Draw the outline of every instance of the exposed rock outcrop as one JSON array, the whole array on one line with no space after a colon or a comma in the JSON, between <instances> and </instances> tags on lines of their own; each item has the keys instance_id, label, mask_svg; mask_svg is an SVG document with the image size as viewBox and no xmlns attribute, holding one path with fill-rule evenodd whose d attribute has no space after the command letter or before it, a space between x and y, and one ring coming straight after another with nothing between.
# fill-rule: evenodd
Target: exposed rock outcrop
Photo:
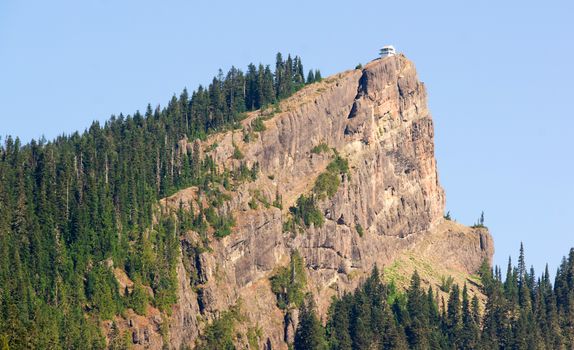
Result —
<instances>
[{"instance_id":1,"label":"exposed rock outcrop","mask_svg":"<svg viewBox=\"0 0 574 350\"><path fill-rule=\"evenodd\" d=\"M233 131L212 136L201 148L213 157L218 165L228 169L238 167L240 162L232 157L235 147L240 148L244 158L240 161L252 165L258 162L260 174L257 180L241 185L225 204L224 211L234 214L237 222L232 234L220 240L212 239L209 251L184 254L196 238L193 233L182 239L182 260L177 270L179 281L179 301L169 321L169 346L177 348L182 344L192 344L202 329L202 320L208 320L240 300L247 320L241 327L258 326L262 331L259 348L287 349L286 339L292 339L296 317L287 316L276 306L276 299L270 288L269 278L277 267L286 265L291 251L296 248L305 260L308 278L308 290L314 295L320 315L325 315L331 296L354 289L375 265L385 267L410 256L434 266L437 273L456 275L459 280L475 272L484 259L491 259L493 252L492 239L485 229L472 229L443 219L445 196L438 180L433 140L433 123L427 107L425 86L418 80L414 65L402 55L372 61L364 69L344 72L307 87L280 104L281 111L265 121L266 130L258 133L257 139L245 144L241 132ZM301 194L310 192L315 180L326 168L331 159L329 153L311 153L313 147L324 143L349 160L350 174L341 176L341 184L333 197L318 203L327 220L323 226L309 228L302 234L284 233L282 227L290 207ZM273 207L252 209L247 204L256 190L271 202L278 192L282 195L283 209ZM164 205L179 203L180 198L194 198L196 192L189 188L163 201ZM264 111L252 112L243 123L245 128ZM429 284L434 281L422 271L422 276ZM191 274L197 287L191 288Z\"/></svg>"}]
</instances>

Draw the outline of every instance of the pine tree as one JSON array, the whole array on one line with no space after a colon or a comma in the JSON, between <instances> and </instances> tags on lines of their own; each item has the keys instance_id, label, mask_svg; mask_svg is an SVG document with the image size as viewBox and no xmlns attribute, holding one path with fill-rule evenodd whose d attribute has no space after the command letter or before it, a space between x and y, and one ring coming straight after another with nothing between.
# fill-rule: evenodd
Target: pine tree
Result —
<instances>
[{"instance_id":1,"label":"pine tree","mask_svg":"<svg viewBox=\"0 0 574 350\"><path fill-rule=\"evenodd\" d=\"M415 349L425 349L429 348L429 322L428 309L426 303L426 299L420 285L420 277L416 270L412 275L410 287L407 291L407 309L409 317L409 321L405 330L410 348Z\"/></svg>"},{"instance_id":2,"label":"pine tree","mask_svg":"<svg viewBox=\"0 0 574 350\"><path fill-rule=\"evenodd\" d=\"M516 269L514 269L511 262L511 258L509 257L506 276L504 284L504 290L506 298L510 300L513 305L518 301L518 287L517 274Z\"/></svg>"},{"instance_id":3,"label":"pine tree","mask_svg":"<svg viewBox=\"0 0 574 350\"><path fill-rule=\"evenodd\" d=\"M303 305L300 310L299 323L296 331L294 345L294 350L320 350L327 349L327 344L325 338L324 330L314 311L314 304L310 298Z\"/></svg>"},{"instance_id":4,"label":"pine tree","mask_svg":"<svg viewBox=\"0 0 574 350\"><path fill-rule=\"evenodd\" d=\"M476 323L475 318L471 309L468 293L467 287L465 283L463 290L462 297L462 326L460 336L460 347L463 349L475 349L477 345L478 339L478 326Z\"/></svg>"},{"instance_id":5,"label":"pine tree","mask_svg":"<svg viewBox=\"0 0 574 350\"><path fill-rule=\"evenodd\" d=\"M472 299L471 306L471 310L473 319L476 326L479 327L481 323L481 319L479 307L479 300L476 294L475 294Z\"/></svg>"},{"instance_id":6,"label":"pine tree","mask_svg":"<svg viewBox=\"0 0 574 350\"><path fill-rule=\"evenodd\" d=\"M388 306L383 309L383 318L382 335L382 339L381 348L386 349L407 349L408 347L407 341L402 327L398 324L392 311Z\"/></svg>"},{"instance_id":7,"label":"pine tree","mask_svg":"<svg viewBox=\"0 0 574 350\"><path fill-rule=\"evenodd\" d=\"M458 285L453 285L449 296L447 309L446 330L449 341L452 346L456 347L460 346L461 317L460 294Z\"/></svg>"},{"instance_id":8,"label":"pine tree","mask_svg":"<svg viewBox=\"0 0 574 350\"><path fill-rule=\"evenodd\" d=\"M285 95L284 87L285 83L284 80L288 77L285 77L284 72L284 65L283 59L281 53L277 53L276 57L275 74L274 72L275 82L275 86L276 98L279 99L284 97Z\"/></svg>"},{"instance_id":9,"label":"pine tree","mask_svg":"<svg viewBox=\"0 0 574 350\"><path fill-rule=\"evenodd\" d=\"M134 281L133 290L130 296L129 300L130 300L129 304L131 308L133 308L136 313L140 315L145 315L147 303L148 302L147 297L147 293L142 284L138 275Z\"/></svg>"},{"instance_id":10,"label":"pine tree","mask_svg":"<svg viewBox=\"0 0 574 350\"><path fill-rule=\"evenodd\" d=\"M373 336L371 326L371 311L370 302L368 297L362 289L355 292L353 305L351 313L351 320L350 329L352 337L354 349L369 348L373 343Z\"/></svg>"},{"instance_id":11,"label":"pine tree","mask_svg":"<svg viewBox=\"0 0 574 350\"><path fill-rule=\"evenodd\" d=\"M350 328L349 315L350 311L349 309L351 302L351 296L347 294L339 301L332 302L329 312L329 320L327 324L327 335L331 349L342 350L352 350L352 341L349 329Z\"/></svg>"},{"instance_id":12,"label":"pine tree","mask_svg":"<svg viewBox=\"0 0 574 350\"><path fill-rule=\"evenodd\" d=\"M264 101L263 105L271 104L276 101L276 94L274 89L273 80L273 75L268 64L264 69L263 76L263 82L261 88L262 93Z\"/></svg>"},{"instance_id":13,"label":"pine tree","mask_svg":"<svg viewBox=\"0 0 574 350\"><path fill-rule=\"evenodd\" d=\"M315 82L315 75L313 70L309 70L309 74L308 72L306 83L308 84L311 84Z\"/></svg>"},{"instance_id":14,"label":"pine tree","mask_svg":"<svg viewBox=\"0 0 574 350\"><path fill-rule=\"evenodd\" d=\"M521 241L520 246L518 264L518 281L520 287L524 282L526 277L526 267L524 251L523 243Z\"/></svg>"},{"instance_id":15,"label":"pine tree","mask_svg":"<svg viewBox=\"0 0 574 350\"><path fill-rule=\"evenodd\" d=\"M282 93L283 93L282 97L287 97L291 95L293 93L294 89L293 83L294 83L293 61L290 55L289 54L286 61L285 61L283 77L282 84L283 82Z\"/></svg>"},{"instance_id":16,"label":"pine tree","mask_svg":"<svg viewBox=\"0 0 574 350\"><path fill-rule=\"evenodd\" d=\"M427 302L429 325L429 342L430 348L440 348L445 346L445 339L441 331L441 317L435 296L435 293L430 285L427 292Z\"/></svg>"},{"instance_id":17,"label":"pine tree","mask_svg":"<svg viewBox=\"0 0 574 350\"><path fill-rule=\"evenodd\" d=\"M245 106L247 110L252 110L258 108L259 88L257 79L258 75L257 70L254 64L250 64L247 71L246 76L246 95L245 102L246 100Z\"/></svg>"}]
</instances>

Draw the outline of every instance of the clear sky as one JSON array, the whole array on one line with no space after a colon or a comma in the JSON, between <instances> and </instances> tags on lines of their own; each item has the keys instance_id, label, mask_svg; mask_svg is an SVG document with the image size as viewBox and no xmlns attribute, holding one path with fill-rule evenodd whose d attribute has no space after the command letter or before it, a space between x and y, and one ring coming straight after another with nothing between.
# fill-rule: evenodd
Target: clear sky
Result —
<instances>
[{"instance_id":1,"label":"clear sky","mask_svg":"<svg viewBox=\"0 0 574 350\"><path fill-rule=\"evenodd\" d=\"M306 1L143 1L139 0L45 1L0 0L0 135L15 135L26 141L44 135L49 139L59 134L85 129L94 119L103 121L111 115L144 110L147 103L162 104L184 87L192 89L201 83L206 84L219 68L227 70L232 64L243 69L250 62L273 63L276 51L300 55L307 68L320 68L324 76L364 63L376 57L379 47L391 43L416 63L421 79L426 83L435 124L436 149L441 183L447 192L447 206L454 218L465 224L473 224L483 209L496 246L495 262L504 266L509 255L516 256L520 241L524 241L528 262L540 272L547 261L553 271L574 243L574 121L572 109L574 94L574 1Z\"/></svg>"}]
</instances>

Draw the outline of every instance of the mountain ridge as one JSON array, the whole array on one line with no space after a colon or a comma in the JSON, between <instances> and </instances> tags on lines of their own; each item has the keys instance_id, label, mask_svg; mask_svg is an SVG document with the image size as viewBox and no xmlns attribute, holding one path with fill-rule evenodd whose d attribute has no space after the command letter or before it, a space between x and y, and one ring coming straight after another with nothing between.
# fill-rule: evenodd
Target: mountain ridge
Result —
<instances>
[{"instance_id":1,"label":"mountain ridge","mask_svg":"<svg viewBox=\"0 0 574 350\"><path fill-rule=\"evenodd\" d=\"M381 271L390 288L405 288L411 273L425 286L448 291L447 283L468 284L468 291L481 297L480 279L473 274L492 257L492 239L485 227L469 228L444 218L445 193L440 185L434 152L434 127L426 102L426 88L418 79L414 64L401 54L372 61L363 68L350 70L322 79L318 70L304 80L301 59L277 55L274 73L269 66L249 65L246 73L234 68L214 78L210 85L173 97L165 107L112 118L102 125L96 121L82 133L25 144L8 136L0 151L0 343L13 349L42 348L232 348L286 349L295 342L300 316L308 320L310 305L325 323L332 300L369 285L383 288L374 272Z\"/></svg>"},{"instance_id":2,"label":"mountain ridge","mask_svg":"<svg viewBox=\"0 0 574 350\"><path fill-rule=\"evenodd\" d=\"M169 322L169 342L172 347L195 341L202 332L203 322L196 319L211 320L240 301L248 325L262 329L258 347L284 348L293 341L298 315L296 308L279 309L269 281L281 266L288 265L293 250L299 252L304 260L308 284L305 289L313 294L320 316L325 317L330 297L351 291L368 275L374 266L390 266L395 261L403 261L404 274L413 272L420 265L435 265L431 272L419 271L427 283L437 287L437 272L456 276L456 282L463 284L484 260L491 261L493 250L492 239L484 228L471 229L444 219L444 193L439 184L434 153L432 120L426 106L426 89L418 80L413 64L402 55L372 61L363 69L343 72L306 87L280 103L279 110L251 111L241 123L242 129L213 135L204 142L182 140L182 149L202 149L202 157L210 156L221 172L237 170L241 167L257 168L258 176L230 191L220 188L227 197L218 214L235 217L235 225L228 236L210 240L209 251L183 256L177 268L180 302L176 305L173 320ZM316 180L338 154L349 161L349 174L340 174L340 184L332 198L317 200L317 206L326 219L322 227L314 225L300 227L298 232L284 232L284 224L301 195L312 195ZM198 188L189 188L162 200L163 206L175 211L180 203L204 203ZM196 246L201 239L196 232L189 231L181 238L182 246ZM200 283L189 289L189 274L202 275ZM424 263L407 266L404 257L411 254ZM281 198L282 209L269 205L278 194ZM326 152L314 153L312 149L323 144L328 146ZM192 205L196 216L202 205ZM477 286L471 287L473 293L479 293ZM254 122L264 124L255 129Z\"/></svg>"}]
</instances>

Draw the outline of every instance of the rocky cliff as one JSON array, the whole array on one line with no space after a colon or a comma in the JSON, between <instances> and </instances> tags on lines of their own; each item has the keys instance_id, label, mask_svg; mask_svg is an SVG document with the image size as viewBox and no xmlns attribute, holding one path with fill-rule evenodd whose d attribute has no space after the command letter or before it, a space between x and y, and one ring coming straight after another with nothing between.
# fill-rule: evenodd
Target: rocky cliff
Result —
<instances>
[{"instance_id":1,"label":"rocky cliff","mask_svg":"<svg viewBox=\"0 0 574 350\"><path fill-rule=\"evenodd\" d=\"M443 219L445 196L438 179L433 140L433 122L427 107L425 86L418 80L414 64L401 55L372 61L363 68L344 72L308 86L280 104L279 110L252 112L242 123L244 129L214 135L205 142L188 143L183 139L181 149L201 149L204 156L210 154L222 170L258 164L257 180L244 183L232 191L225 191L229 198L219 211L234 215L236 223L231 234L221 239L210 238L209 250L197 250L199 235L191 231L181 238L182 253L177 272L179 282L179 301L171 315L160 317L156 314L138 322L128 316L121 324L132 332L135 344L144 347L160 347L164 342L175 349L186 343L192 345L207 323L223 311L240 302L245 319L237 329L243 335L251 326L259 329L257 340L259 348L285 349L292 338L297 320L296 313L279 309L268 279L281 267L287 265L292 251L297 250L304 259L307 277L306 290L312 293L320 315L325 315L331 297L354 289L376 264L390 278L395 278L399 283L416 268L426 283L436 285L441 276L453 276L457 282L474 281L472 276L484 259L492 259L493 241L486 229L474 229ZM324 172L333 157L333 151L317 152L311 150L320 145L327 146L349 161L350 173L340 175L340 184L334 196L320 200L318 205L326 220L321 227L311 226L298 233L284 232L283 225L289 215L289 209L300 195L310 193L318 176ZM161 206L175 208L182 201L201 200L196 188L189 188L163 200ZM266 130L254 132L252 122L261 117ZM267 205L280 195L283 208ZM250 347L244 337L237 340L243 347ZM248 143L244 133L255 134ZM261 203L256 208L251 204L255 198ZM238 151L243 155L242 160L233 155Z\"/></svg>"}]
</instances>

